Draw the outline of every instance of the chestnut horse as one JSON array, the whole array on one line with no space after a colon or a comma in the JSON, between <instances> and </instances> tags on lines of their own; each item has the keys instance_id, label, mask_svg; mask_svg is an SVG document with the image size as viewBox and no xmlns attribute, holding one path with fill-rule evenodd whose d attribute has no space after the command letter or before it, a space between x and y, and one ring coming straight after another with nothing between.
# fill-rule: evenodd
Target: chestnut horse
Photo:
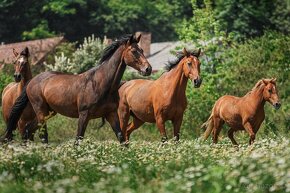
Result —
<instances>
[{"instance_id":1,"label":"chestnut horse","mask_svg":"<svg viewBox=\"0 0 290 193\"><path fill-rule=\"evenodd\" d=\"M204 134L205 141L212 132L213 138L213 143L217 143L218 136L224 123L228 124L230 128L228 135L233 145L238 145L233 135L234 132L240 130L245 130L249 133L250 137L249 143L250 145L254 142L256 133L258 132L259 128L265 117L264 106L266 101L273 105L275 109L279 109L281 105L279 101L278 92L276 86L276 79L263 79L258 81L252 90L242 97L238 97L226 95L218 99L213 107L212 112L209 118L202 126L207 128Z\"/></svg>"},{"instance_id":2,"label":"chestnut horse","mask_svg":"<svg viewBox=\"0 0 290 193\"><path fill-rule=\"evenodd\" d=\"M20 54L14 49L13 48L13 52L15 56L15 62L13 62L15 71L14 76L15 82L13 82L7 85L4 89L2 93L2 111L4 120L6 125L13 105L23 90L24 86L32 79L32 75L29 62L29 49L26 47ZM35 118L35 114L31 105L27 105L21 116L19 121L18 122L18 129L23 139L25 134L26 129L25 128L30 125Z\"/></svg>"},{"instance_id":3,"label":"chestnut horse","mask_svg":"<svg viewBox=\"0 0 290 193\"><path fill-rule=\"evenodd\" d=\"M127 65L133 67L146 76L151 74L152 69L150 65L143 54L142 49L138 46L141 36L135 37L132 35L126 35L113 43L105 49L100 61L100 65L89 70L81 74L75 75L56 72L45 72L38 75L31 80L22 94L17 100L12 110L6 132L6 139L9 140L12 136L12 131L15 127L13 124L18 118L27 102L30 102L36 114L38 122L38 126L43 126L46 130L46 120L57 113L59 113L67 117L78 118L77 144L79 139L82 139L89 120L95 118L104 117L108 121L120 142L124 142L124 138L121 131L117 112L118 100L118 90L122 76Z\"/></svg>"},{"instance_id":4,"label":"chestnut horse","mask_svg":"<svg viewBox=\"0 0 290 193\"><path fill-rule=\"evenodd\" d=\"M152 80L148 80L138 79L129 81L123 84L119 89L119 94L120 98L118 112L120 120L120 125L127 142L131 133L145 122L156 123L162 137L162 142L166 142L167 138L165 128L165 121L170 120L172 121L174 128L174 134L175 140L179 140L179 133L184 111L186 108L187 104L185 92L187 85L188 79L190 79L195 87L199 87L202 81L200 77L200 62L198 58L200 54L200 48L198 53L190 53L184 48L182 53L177 54L178 60L168 63L167 68L168 72L165 72L161 77L154 81ZM130 114L133 118L133 121L128 125Z\"/></svg>"}]
</instances>

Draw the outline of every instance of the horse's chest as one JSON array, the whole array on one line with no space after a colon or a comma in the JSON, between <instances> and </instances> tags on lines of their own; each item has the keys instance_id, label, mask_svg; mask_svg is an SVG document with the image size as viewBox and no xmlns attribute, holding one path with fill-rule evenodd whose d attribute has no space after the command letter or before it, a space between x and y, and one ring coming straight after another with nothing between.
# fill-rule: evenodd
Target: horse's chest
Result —
<instances>
[{"instance_id":1,"label":"horse's chest","mask_svg":"<svg viewBox=\"0 0 290 193\"><path fill-rule=\"evenodd\" d=\"M180 103L172 103L166 106L162 107L161 111L163 115L167 120L171 120L178 116L180 116L184 111L186 107L186 102L181 102L180 100Z\"/></svg>"}]
</instances>

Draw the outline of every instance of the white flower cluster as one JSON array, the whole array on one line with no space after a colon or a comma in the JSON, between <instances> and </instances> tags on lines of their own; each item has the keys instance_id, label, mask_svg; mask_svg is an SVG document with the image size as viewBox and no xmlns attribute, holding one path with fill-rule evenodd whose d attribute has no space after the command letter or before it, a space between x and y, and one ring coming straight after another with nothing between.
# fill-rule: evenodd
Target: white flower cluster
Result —
<instances>
[{"instance_id":1,"label":"white flower cluster","mask_svg":"<svg viewBox=\"0 0 290 193\"><path fill-rule=\"evenodd\" d=\"M47 70L64 72L76 74L81 73L97 65L102 53L103 49L104 49L104 45L100 38L97 38L93 35L84 39L84 43L80 45L78 49L73 53L73 57L69 58L62 53L61 56L55 56L55 64L45 64Z\"/></svg>"}]
</instances>

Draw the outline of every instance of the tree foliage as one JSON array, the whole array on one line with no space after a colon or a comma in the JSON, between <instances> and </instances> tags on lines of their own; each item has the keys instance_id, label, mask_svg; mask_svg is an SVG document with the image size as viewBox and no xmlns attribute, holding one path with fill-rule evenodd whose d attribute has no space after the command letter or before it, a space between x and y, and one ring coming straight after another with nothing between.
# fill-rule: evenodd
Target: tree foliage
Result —
<instances>
[{"instance_id":1,"label":"tree foliage","mask_svg":"<svg viewBox=\"0 0 290 193\"><path fill-rule=\"evenodd\" d=\"M215 2L215 13L216 17L222 22L224 29L228 32L232 32L236 34L235 38L238 40L244 40L247 38L259 36L263 35L265 29L276 30L285 33L289 33L290 28L290 4L288 0L278 0L274 1L264 0L255 1L225 0L219 0Z\"/></svg>"},{"instance_id":2,"label":"tree foliage","mask_svg":"<svg viewBox=\"0 0 290 193\"><path fill-rule=\"evenodd\" d=\"M177 0L165 0L155 1L151 0L147 1L139 0L64 0L42 0L38 1L28 0L24 2L19 0L0 1L0 40L7 42L18 41L22 39L32 39L48 37L52 34L65 34L66 38L71 41L78 41L92 34L96 34L99 37L106 35L110 37L119 37L120 34L133 33L136 31L149 31L153 33L153 40L163 41L167 40L178 39L175 30L175 25L180 22L183 18L188 18L192 14L189 0L181 2ZM13 17L10 16L13 12Z\"/></svg>"}]
</instances>

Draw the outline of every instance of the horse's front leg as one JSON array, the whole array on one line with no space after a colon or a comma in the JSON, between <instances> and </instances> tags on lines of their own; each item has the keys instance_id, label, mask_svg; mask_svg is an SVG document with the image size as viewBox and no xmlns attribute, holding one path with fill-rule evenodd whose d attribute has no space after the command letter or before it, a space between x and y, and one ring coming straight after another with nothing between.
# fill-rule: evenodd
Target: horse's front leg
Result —
<instances>
[{"instance_id":1,"label":"horse's front leg","mask_svg":"<svg viewBox=\"0 0 290 193\"><path fill-rule=\"evenodd\" d=\"M253 143L255 139L255 131L254 133L253 128L251 124L249 123L251 122L245 122L243 125L245 129L249 134L250 136L249 145L253 144Z\"/></svg>"},{"instance_id":2,"label":"horse's front leg","mask_svg":"<svg viewBox=\"0 0 290 193\"><path fill-rule=\"evenodd\" d=\"M118 115L117 111L114 111L110 113L105 116L106 120L108 121L114 132L117 138L121 144L125 142L125 139L120 127L120 124Z\"/></svg>"},{"instance_id":3,"label":"horse's front leg","mask_svg":"<svg viewBox=\"0 0 290 193\"><path fill-rule=\"evenodd\" d=\"M88 110L84 110L84 111L79 112L78 129L76 139L75 145L78 145L79 140L82 140L84 138L84 134L89 120L88 116L89 114Z\"/></svg>"},{"instance_id":4,"label":"horse's front leg","mask_svg":"<svg viewBox=\"0 0 290 193\"><path fill-rule=\"evenodd\" d=\"M165 122L161 116L159 115L155 116L156 118L156 124L160 132L161 138L162 136L161 140L163 143L167 141L168 139L165 128Z\"/></svg>"},{"instance_id":5,"label":"horse's front leg","mask_svg":"<svg viewBox=\"0 0 290 193\"><path fill-rule=\"evenodd\" d=\"M172 121L174 129L174 139L175 141L179 141L180 135L180 129L182 122L183 116L179 117L175 119Z\"/></svg>"}]
</instances>

